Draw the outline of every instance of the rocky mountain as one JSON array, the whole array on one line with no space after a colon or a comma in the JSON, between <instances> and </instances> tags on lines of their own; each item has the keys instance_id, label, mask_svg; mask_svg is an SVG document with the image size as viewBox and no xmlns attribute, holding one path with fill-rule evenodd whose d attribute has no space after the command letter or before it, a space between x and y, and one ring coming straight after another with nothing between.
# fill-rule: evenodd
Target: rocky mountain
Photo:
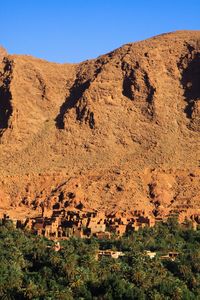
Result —
<instances>
[{"instance_id":1,"label":"rocky mountain","mask_svg":"<svg viewBox=\"0 0 200 300\"><path fill-rule=\"evenodd\" d=\"M162 35L140 42L127 44L103 56L77 64L55 64L28 56L16 55L8 55L5 50L0 48L0 172L0 212L9 211L11 215L26 215L36 213L41 205L51 209L54 205L77 206L81 203L85 208L109 211L129 211L139 209L155 215L165 215L172 211L197 211L200 206L200 31L182 31Z\"/></svg>"}]
</instances>

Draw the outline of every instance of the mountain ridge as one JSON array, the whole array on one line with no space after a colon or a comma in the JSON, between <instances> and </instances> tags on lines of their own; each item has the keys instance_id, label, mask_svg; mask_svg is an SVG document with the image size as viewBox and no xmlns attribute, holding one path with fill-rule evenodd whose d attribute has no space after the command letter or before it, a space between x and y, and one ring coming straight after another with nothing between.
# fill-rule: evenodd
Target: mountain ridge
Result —
<instances>
[{"instance_id":1,"label":"mountain ridge","mask_svg":"<svg viewBox=\"0 0 200 300\"><path fill-rule=\"evenodd\" d=\"M4 52L0 66L0 133L1 151L0 172L1 176L0 189L0 207L2 212L9 209L14 213L21 210L24 214L35 213L43 201L50 209L58 201L59 195L51 192L59 185L70 178L74 178L69 185L64 186L62 191L66 196L72 192L76 195L71 203L83 202L86 206L107 211L116 210L146 209L150 213L155 212L159 215L167 214L170 210L183 209L198 209L200 196L199 184L200 130L200 31L180 31L161 35L142 41L125 45L96 59L88 60L78 64L59 64L48 62L28 56L8 55ZM153 198L149 195L149 187L154 187Z\"/></svg>"}]
</instances>

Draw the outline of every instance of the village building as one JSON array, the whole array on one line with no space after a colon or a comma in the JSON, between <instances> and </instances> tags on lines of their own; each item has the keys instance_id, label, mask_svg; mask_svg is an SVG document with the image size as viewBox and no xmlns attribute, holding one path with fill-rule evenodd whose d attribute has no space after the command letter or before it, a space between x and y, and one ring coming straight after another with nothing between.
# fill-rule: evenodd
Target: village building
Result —
<instances>
[{"instance_id":1,"label":"village building","mask_svg":"<svg viewBox=\"0 0 200 300\"><path fill-rule=\"evenodd\" d=\"M55 243L53 247L54 251L56 251L56 252L60 251L61 247L59 242L55 242Z\"/></svg>"},{"instance_id":2,"label":"village building","mask_svg":"<svg viewBox=\"0 0 200 300\"><path fill-rule=\"evenodd\" d=\"M91 231L91 234L95 234L99 232L105 232L106 228L106 225L104 224L104 220L100 219L99 221L99 219L95 217L96 218L92 218L89 220L88 227Z\"/></svg>"},{"instance_id":3,"label":"village building","mask_svg":"<svg viewBox=\"0 0 200 300\"><path fill-rule=\"evenodd\" d=\"M104 257L106 257L116 259L125 255L124 253L120 251L108 250L98 250L97 254L96 255L96 260L99 260L103 258Z\"/></svg>"},{"instance_id":4,"label":"village building","mask_svg":"<svg viewBox=\"0 0 200 300\"><path fill-rule=\"evenodd\" d=\"M171 251L170 253L169 251L167 255L164 255L160 256L160 259L163 260L168 260L175 261L179 254L179 252Z\"/></svg>"},{"instance_id":5,"label":"village building","mask_svg":"<svg viewBox=\"0 0 200 300\"><path fill-rule=\"evenodd\" d=\"M164 222L167 217L149 215L143 210L137 210L133 211L128 214L117 212L107 215L103 212L99 212L86 210L80 210L67 207L66 209L56 206L50 214L50 210L43 207L43 212L40 216L33 218L28 218L24 221L20 220L14 220L14 225L18 228L25 228L32 231L34 234L41 235L50 239L66 239L73 236L81 238L87 238L94 236L99 239L110 238L112 234L113 234L119 237L131 232L133 232L145 227L151 227L160 222ZM175 215L179 217L179 221L182 221L183 226L188 226L189 223L195 231L200 223L200 212L190 211L190 213L184 209L183 209L178 216L176 211L170 211L169 216ZM10 220L8 216L4 215L3 222Z\"/></svg>"},{"instance_id":6,"label":"village building","mask_svg":"<svg viewBox=\"0 0 200 300\"><path fill-rule=\"evenodd\" d=\"M35 223L33 226L33 233L37 235L44 235L45 231L44 230L44 223Z\"/></svg>"},{"instance_id":7,"label":"village building","mask_svg":"<svg viewBox=\"0 0 200 300\"><path fill-rule=\"evenodd\" d=\"M151 250L146 250L145 253L145 255L149 257L151 259L155 258L155 257L157 253L155 252L149 251Z\"/></svg>"},{"instance_id":8,"label":"village building","mask_svg":"<svg viewBox=\"0 0 200 300\"><path fill-rule=\"evenodd\" d=\"M93 235L99 239L99 240L106 239L110 239L111 237L111 233L107 231L103 232L98 232Z\"/></svg>"}]
</instances>

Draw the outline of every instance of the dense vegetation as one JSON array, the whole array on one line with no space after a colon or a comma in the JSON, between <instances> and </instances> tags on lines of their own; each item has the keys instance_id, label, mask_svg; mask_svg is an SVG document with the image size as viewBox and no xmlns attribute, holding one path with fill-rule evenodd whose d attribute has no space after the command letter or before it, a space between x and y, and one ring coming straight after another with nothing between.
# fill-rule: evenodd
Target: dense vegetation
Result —
<instances>
[{"instance_id":1,"label":"dense vegetation","mask_svg":"<svg viewBox=\"0 0 200 300\"><path fill-rule=\"evenodd\" d=\"M14 228L10 221L0 227L0 299L57 299L61 300L80 299L121 299L125 300L132 299L177 299L200 299L200 230L194 231L190 229L184 229L179 227L175 220L170 220L153 228L146 228L122 238L99 241L95 239L82 240L73 238L67 241L61 242L62 248L59 252L53 250L51 241ZM125 256L115 259L105 257L100 260L95 260L95 254L98 248L105 249L116 249L124 252ZM181 253L175 261L160 259L160 255L173 250ZM145 255L145 250L157 251L157 255L153 260Z\"/></svg>"}]
</instances>

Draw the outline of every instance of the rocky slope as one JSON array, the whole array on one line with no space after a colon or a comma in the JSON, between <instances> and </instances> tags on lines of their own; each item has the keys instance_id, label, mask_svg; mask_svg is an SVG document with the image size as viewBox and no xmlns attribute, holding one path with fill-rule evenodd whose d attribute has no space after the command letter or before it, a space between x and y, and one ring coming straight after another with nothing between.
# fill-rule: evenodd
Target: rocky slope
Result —
<instances>
[{"instance_id":1,"label":"rocky slope","mask_svg":"<svg viewBox=\"0 0 200 300\"><path fill-rule=\"evenodd\" d=\"M128 211L138 209L143 209L155 215L164 215L174 210L196 211L200 206L200 45L200 31L183 31L158 36L144 41L125 45L110 53L79 64L54 64L28 56L9 55L0 47L0 175L0 212L7 211L14 215L37 213L39 206L44 205L50 209L55 205L76 206L82 203L87 208L109 211Z\"/></svg>"}]
</instances>

